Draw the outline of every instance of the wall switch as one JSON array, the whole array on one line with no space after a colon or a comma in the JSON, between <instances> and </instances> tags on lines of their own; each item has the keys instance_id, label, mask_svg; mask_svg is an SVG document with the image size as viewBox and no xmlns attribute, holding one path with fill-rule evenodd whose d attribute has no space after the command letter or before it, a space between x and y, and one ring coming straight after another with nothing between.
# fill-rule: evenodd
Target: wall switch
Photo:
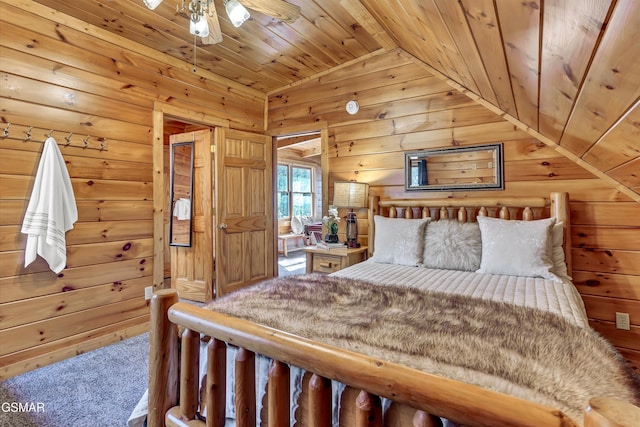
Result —
<instances>
[{"instance_id":1,"label":"wall switch","mask_svg":"<svg viewBox=\"0 0 640 427\"><path fill-rule=\"evenodd\" d=\"M147 286L149 287L145 287L145 300L150 300L152 296L153 292L153 286Z\"/></svg>"},{"instance_id":2,"label":"wall switch","mask_svg":"<svg viewBox=\"0 0 640 427\"><path fill-rule=\"evenodd\" d=\"M624 330L630 330L630 320L629 315L628 313L624 313L616 312L616 328Z\"/></svg>"}]
</instances>

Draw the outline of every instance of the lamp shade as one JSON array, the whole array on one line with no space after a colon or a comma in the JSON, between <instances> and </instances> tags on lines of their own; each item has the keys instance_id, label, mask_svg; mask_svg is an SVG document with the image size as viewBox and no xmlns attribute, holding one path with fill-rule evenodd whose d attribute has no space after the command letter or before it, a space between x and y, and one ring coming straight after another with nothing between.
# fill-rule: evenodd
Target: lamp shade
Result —
<instances>
[{"instance_id":1,"label":"lamp shade","mask_svg":"<svg viewBox=\"0 0 640 427\"><path fill-rule=\"evenodd\" d=\"M241 4L236 0L225 0L224 5L228 16L230 20L234 27L240 27L250 16L248 10Z\"/></svg>"},{"instance_id":2,"label":"lamp shade","mask_svg":"<svg viewBox=\"0 0 640 427\"><path fill-rule=\"evenodd\" d=\"M366 183L347 181L339 181L334 183L334 192L333 205L338 207L359 208L363 208L368 206L368 189L369 185Z\"/></svg>"},{"instance_id":3,"label":"lamp shade","mask_svg":"<svg viewBox=\"0 0 640 427\"><path fill-rule=\"evenodd\" d=\"M152 10L156 8L163 0L143 0L145 5L150 9Z\"/></svg>"},{"instance_id":4,"label":"lamp shade","mask_svg":"<svg viewBox=\"0 0 640 427\"><path fill-rule=\"evenodd\" d=\"M197 36L203 37L207 37L209 34L209 28L208 23L204 15L194 16L198 19L196 21L193 16L190 20L190 33Z\"/></svg>"}]
</instances>

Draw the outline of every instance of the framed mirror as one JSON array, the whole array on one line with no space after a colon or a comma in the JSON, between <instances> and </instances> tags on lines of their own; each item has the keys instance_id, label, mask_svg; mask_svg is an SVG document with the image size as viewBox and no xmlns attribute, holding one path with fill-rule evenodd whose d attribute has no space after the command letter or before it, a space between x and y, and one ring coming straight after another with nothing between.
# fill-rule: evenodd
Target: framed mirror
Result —
<instances>
[{"instance_id":1,"label":"framed mirror","mask_svg":"<svg viewBox=\"0 0 640 427\"><path fill-rule=\"evenodd\" d=\"M405 191L450 191L491 190L504 189L503 166L503 143L497 143L478 146L458 147L408 152L405 153Z\"/></svg>"},{"instance_id":2,"label":"framed mirror","mask_svg":"<svg viewBox=\"0 0 640 427\"><path fill-rule=\"evenodd\" d=\"M170 245L177 246L190 247L192 243L192 207L194 142L180 142L171 144L170 157L170 194L171 198Z\"/></svg>"}]
</instances>

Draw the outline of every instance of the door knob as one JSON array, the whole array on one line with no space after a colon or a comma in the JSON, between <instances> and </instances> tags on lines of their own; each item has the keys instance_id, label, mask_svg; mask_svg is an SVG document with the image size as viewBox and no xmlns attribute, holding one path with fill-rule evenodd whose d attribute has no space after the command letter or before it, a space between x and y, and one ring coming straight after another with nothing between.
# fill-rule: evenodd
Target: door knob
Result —
<instances>
[{"instance_id":1,"label":"door knob","mask_svg":"<svg viewBox=\"0 0 640 427\"><path fill-rule=\"evenodd\" d=\"M226 223L221 223L220 225L219 223L219 228L222 229L226 229L228 227Z\"/></svg>"}]
</instances>

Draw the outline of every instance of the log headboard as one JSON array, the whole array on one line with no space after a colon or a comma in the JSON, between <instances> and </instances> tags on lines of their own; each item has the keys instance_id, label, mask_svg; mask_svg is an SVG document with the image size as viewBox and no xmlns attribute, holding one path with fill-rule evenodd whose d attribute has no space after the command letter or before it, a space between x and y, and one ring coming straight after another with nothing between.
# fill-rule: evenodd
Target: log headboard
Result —
<instances>
[{"instance_id":1,"label":"log headboard","mask_svg":"<svg viewBox=\"0 0 640 427\"><path fill-rule=\"evenodd\" d=\"M369 240L368 244L369 256L373 255L375 239L375 230L374 215L380 215L388 217L419 218L425 218L429 217L433 220L451 219L456 218L462 222L474 222L477 216L488 216L506 219L532 220L553 217L559 222L563 222L563 245L568 274L571 275L571 245L569 203L568 192L552 192L549 198L539 197L470 198L418 199L382 199L377 196L370 196L368 217L369 227Z\"/></svg>"}]
</instances>

